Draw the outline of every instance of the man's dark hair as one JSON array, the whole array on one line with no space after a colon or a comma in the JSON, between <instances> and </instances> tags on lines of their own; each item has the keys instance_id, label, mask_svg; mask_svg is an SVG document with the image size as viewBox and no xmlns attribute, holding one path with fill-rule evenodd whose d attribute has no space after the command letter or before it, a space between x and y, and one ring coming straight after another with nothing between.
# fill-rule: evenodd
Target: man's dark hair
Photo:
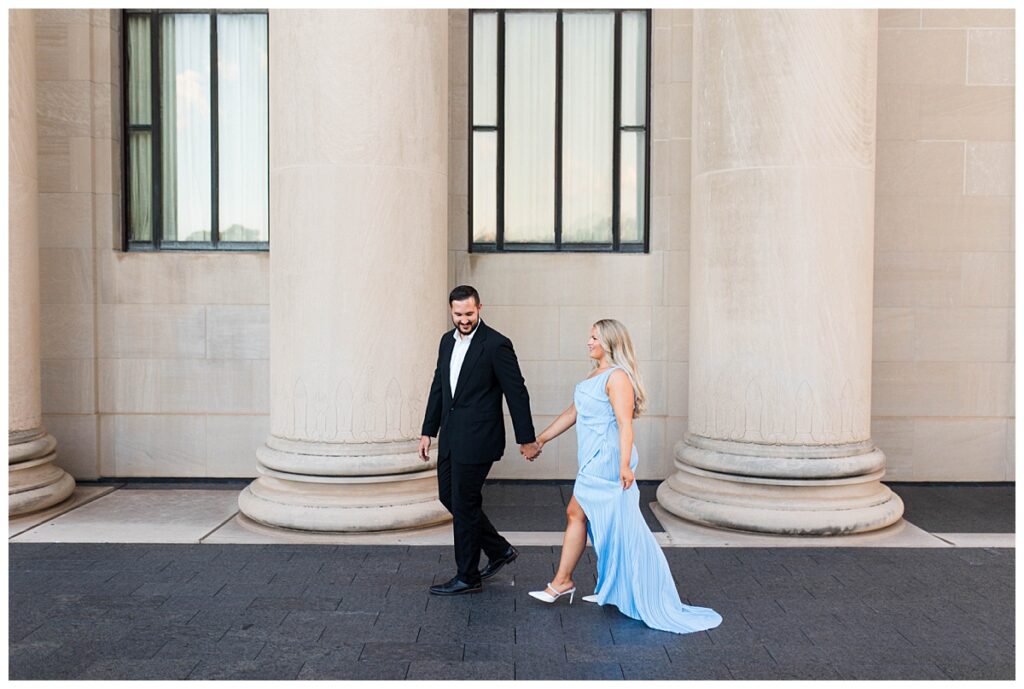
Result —
<instances>
[{"instance_id":1,"label":"man's dark hair","mask_svg":"<svg viewBox=\"0 0 1024 689\"><path fill-rule=\"evenodd\" d=\"M474 300L476 305L480 306L480 298L476 289L468 285L460 285L453 289L449 296L449 306L455 301L461 301L472 297Z\"/></svg>"}]
</instances>

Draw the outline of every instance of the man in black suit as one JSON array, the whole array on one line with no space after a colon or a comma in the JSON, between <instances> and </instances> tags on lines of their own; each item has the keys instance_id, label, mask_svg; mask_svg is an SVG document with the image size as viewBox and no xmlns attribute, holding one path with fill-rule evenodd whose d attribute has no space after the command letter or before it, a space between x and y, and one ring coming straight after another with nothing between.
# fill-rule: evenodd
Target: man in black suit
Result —
<instances>
[{"instance_id":1,"label":"man in black suit","mask_svg":"<svg viewBox=\"0 0 1024 689\"><path fill-rule=\"evenodd\" d=\"M532 461L539 453L532 422L528 393L510 339L480 321L481 305L478 292L472 287L463 285L455 288L448 297L454 328L441 336L437 362L428 398L419 448L420 459L428 462L431 437L439 434L437 471L440 501L453 516L455 558L459 569L456 576L444 584L430 586L430 593L440 595L455 595L482 591L482 581L516 558L518 551L497 532L482 510L481 488L493 462L500 460L505 448L505 431L502 410L502 394L506 399L521 454ZM481 550L488 555L488 564L482 571L478 570Z\"/></svg>"}]
</instances>

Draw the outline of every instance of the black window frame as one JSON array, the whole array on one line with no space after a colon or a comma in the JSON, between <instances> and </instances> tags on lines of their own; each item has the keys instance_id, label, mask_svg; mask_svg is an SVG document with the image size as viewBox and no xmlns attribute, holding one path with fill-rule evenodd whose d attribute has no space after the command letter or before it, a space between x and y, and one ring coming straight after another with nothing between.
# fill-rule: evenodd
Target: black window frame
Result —
<instances>
[{"instance_id":1,"label":"black window frame","mask_svg":"<svg viewBox=\"0 0 1024 689\"><path fill-rule=\"evenodd\" d=\"M650 204L651 96L653 13L650 8L586 9L520 9L470 8L468 14L468 171L467 177L468 253L548 252L563 253L582 252L650 253ZM555 85L555 108L554 241L549 243L504 243L504 132L505 12L556 12ZM563 13L604 12L614 12L614 47L612 199L612 243L563 243L562 238L562 189ZM621 119L622 14L641 11L646 14L645 79L645 117L643 126L622 126ZM497 13L497 97L495 125L474 125L473 98L473 21L475 13ZM474 242L473 230L473 134L477 131L494 131L497 137L496 206L496 237L494 242ZM643 238L641 242L620 242L621 166L621 132L644 131L644 181Z\"/></svg>"},{"instance_id":2,"label":"black window frame","mask_svg":"<svg viewBox=\"0 0 1024 689\"><path fill-rule=\"evenodd\" d=\"M121 12L121 165L122 183L121 187L122 251L269 251L270 223L270 168L267 173L268 213L267 241L251 242L221 242L219 236L219 149L218 126L219 104L217 36L217 16L233 14L261 14L267 16L268 91L267 108L268 124L270 119L269 104L269 11L264 9L148 9L124 8ZM162 16L177 14L205 14L210 16L210 42L211 72L210 76L211 176L211 228L210 241L165 241L163 237L162 154L160 96L160 20ZM132 15L149 17L150 29L151 118L149 125L130 125L129 120L129 81L128 77L129 43L128 18ZM151 132L152 238L148 240L131 239L129 167L130 163L130 131L147 131ZM267 148L269 158L270 130L268 125Z\"/></svg>"}]
</instances>

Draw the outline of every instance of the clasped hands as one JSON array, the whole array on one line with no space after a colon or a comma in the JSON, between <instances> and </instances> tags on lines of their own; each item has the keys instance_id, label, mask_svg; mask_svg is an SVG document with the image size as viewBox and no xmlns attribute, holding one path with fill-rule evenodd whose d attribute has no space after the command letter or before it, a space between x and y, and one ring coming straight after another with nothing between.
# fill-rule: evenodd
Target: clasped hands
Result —
<instances>
[{"instance_id":1,"label":"clasped hands","mask_svg":"<svg viewBox=\"0 0 1024 689\"><path fill-rule=\"evenodd\" d=\"M535 442L522 444L520 446L520 453L530 462L540 455L543 443L536 441Z\"/></svg>"},{"instance_id":2,"label":"clasped hands","mask_svg":"<svg viewBox=\"0 0 1024 689\"><path fill-rule=\"evenodd\" d=\"M531 461L540 455L544 442L533 441L535 442L520 445L520 452L527 460ZM424 462L429 461L429 452L431 441L430 437L426 436L421 436L420 442L418 448L418 456Z\"/></svg>"}]
</instances>

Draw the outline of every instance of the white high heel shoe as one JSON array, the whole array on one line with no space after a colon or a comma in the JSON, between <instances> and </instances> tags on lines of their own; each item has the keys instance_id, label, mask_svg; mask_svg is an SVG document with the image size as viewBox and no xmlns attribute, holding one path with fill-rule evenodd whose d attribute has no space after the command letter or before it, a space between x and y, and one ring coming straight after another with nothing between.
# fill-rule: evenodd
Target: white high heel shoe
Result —
<instances>
[{"instance_id":1,"label":"white high heel shoe","mask_svg":"<svg viewBox=\"0 0 1024 689\"><path fill-rule=\"evenodd\" d=\"M558 592L549 581L548 586L551 590L555 591L557 595L552 596L546 589L542 591L530 591L528 595L546 603L552 603L562 596L567 594L570 596L569 603L571 606L576 586L561 592Z\"/></svg>"},{"instance_id":2,"label":"white high heel shoe","mask_svg":"<svg viewBox=\"0 0 1024 689\"><path fill-rule=\"evenodd\" d=\"M590 594L592 595L587 595L582 597L582 600L588 602L595 603L599 602L597 600L597 595L595 594Z\"/></svg>"}]
</instances>

